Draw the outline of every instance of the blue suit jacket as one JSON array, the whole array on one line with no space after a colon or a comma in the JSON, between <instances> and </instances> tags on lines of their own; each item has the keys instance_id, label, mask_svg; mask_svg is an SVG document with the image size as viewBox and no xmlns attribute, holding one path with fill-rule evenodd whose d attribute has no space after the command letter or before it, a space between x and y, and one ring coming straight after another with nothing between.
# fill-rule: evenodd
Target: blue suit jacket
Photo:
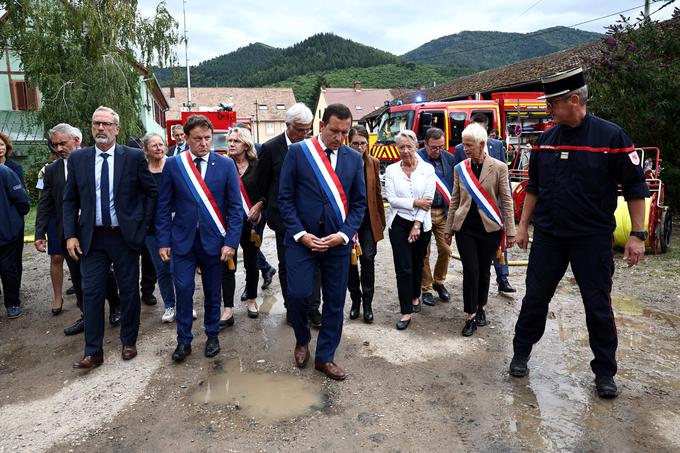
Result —
<instances>
[{"instance_id":1,"label":"blue suit jacket","mask_svg":"<svg viewBox=\"0 0 680 453\"><path fill-rule=\"evenodd\" d=\"M444 176L444 178L448 184L452 195L453 191L454 171L455 162L454 157L449 151L441 150L441 158ZM434 167L433 163L428 156L424 147L418 151L419 156L426 162ZM445 218L448 214L449 204L444 200L445 206Z\"/></svg>"},{"instance_id":2,"label":"blue suit jacket","mask_svg":"<svg viewBox=\"0 0 680 453\"><path fill-rule=\"evenodd\" d=\"M207 169L205 175L205 183L213 196L223 217L227 233L223 239L213 221L203 210L194 197L180 171L180 155L167 158L161 178L160 192L157 204L155 229L159 248L170 247L173 253L179 255L188 255L192 250L197 232L197 224L204 253L213 256L220 255L222 246L228 246L234 249L238 248L243 222L243 216L237 170L233 160L211 152L209 156Z\"/></svg>"},{"instance_id":3,"label":"blue suit jacket","mask_svg":"<svg viewBox=\"0 0 680 453\"><path fill-rule=\"evenodd\" d=\"M144 154L141 150L117 144L114 151L114 200L117 217L123 238L130 249L139 250L143 246L146 233L146 227L152 215L146 208L144 197L155 198L158 193L158 188L149 170ZM64 192L63 208L64 238L78 237L83 254L87 254L90 248L96 217L95 158L95 147L91 146L73 152L68 159L68 176Z\"/></svg>"},{"instance_id":4,"label":"blue suit jacket","mask_svg":"<svg viewBox=\"0 0 680 453\"><path fill-rule=\"evenodd\" d=\"M488 139L487 147L489 152L490 156L507 164L507 159L504 144L501 140L493 139ZM458 144L455 148L454 155L454 166L461 162L467 158L464 152L462 144Z\"/></svg>"},{"instance_id":5,"label":"blue suit jacket","mask_svg":"<svg viewBox=\"0 0 680 453\"><path fill-rule=\"evenodd\" d=\"M339 148L335 170L348 200L348 214L344 222L340 223L308 160L305 156L300 143L295 143L289 148L281 171L278 198L278 206L286 231L286 244L296 244L292 236L303 231L322 237L339 232L344 233L350 240L349 244L331 249L328 253L349 254L351 250L351 240L361 224L366 210L366 193L361 155L354 150L344 145Z\"/></svg>"},{"instance_id":6,"label":"blue suit jacket","mask_svg":"<svg viewBox=\"0 0 680 453\"><path fill-rule=\"evenodd\" d=\"M23 237L23 231L24 223L23 216L29 212L30 207L27 193L24 189L18 176L9 168L5 165L0 165L0 212L2 216L2 220L0 223L0 245L5 245L16 241L19 236Z\"/></svg>"}]
</instances>

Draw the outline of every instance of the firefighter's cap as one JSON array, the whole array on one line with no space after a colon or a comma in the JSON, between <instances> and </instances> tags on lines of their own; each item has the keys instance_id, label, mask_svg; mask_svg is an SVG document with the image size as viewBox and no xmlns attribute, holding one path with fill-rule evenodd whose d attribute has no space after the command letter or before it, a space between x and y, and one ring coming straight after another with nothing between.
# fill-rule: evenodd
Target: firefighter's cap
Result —
<instances>
[{"instance_id":1,"label":"firefighter's cap","mask_svg":"<svg viewBox=\"0 0 680 453\"><path fill-rule=\"evenodd\" d=\"M586 85L582 67L577 67L541 78L545 95L539 97L538 99L547 99L563 95L580 88Z\"/></svg>"}]
</instances>

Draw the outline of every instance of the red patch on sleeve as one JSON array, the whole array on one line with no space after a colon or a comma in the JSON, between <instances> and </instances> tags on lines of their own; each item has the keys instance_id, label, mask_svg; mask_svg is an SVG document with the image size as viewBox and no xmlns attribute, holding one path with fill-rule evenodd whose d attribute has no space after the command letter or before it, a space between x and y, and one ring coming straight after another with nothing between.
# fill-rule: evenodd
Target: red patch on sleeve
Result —
<instances>
[{"instance_id":1,"label":"red patch on sleeve","mask_svg":"<svg viewBox=\"0 0 680 453\"><path fill-rule=\"evenodd\" d=\"M629 158L634 165L640 165L640 158L637 152L635 151L633 151L628 154L628 156Z\"/></svg>"}]
</instances>

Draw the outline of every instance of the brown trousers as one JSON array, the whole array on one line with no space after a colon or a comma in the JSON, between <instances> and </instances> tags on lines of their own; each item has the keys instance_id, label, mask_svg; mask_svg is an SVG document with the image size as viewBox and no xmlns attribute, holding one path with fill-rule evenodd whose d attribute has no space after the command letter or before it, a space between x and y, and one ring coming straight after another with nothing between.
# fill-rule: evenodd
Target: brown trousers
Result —
<instances>
[{"instance_id":1,"label":"brown trousers","mask_svg":"<svg viewBox=\"0 0 680 453\"><path fill-rule=\"evenodd\" d=\"M446 224L445 208L432 208L430 212L432 223L432 236L435 240L437 248L437 257L434 270L434 277L432 273L430 263L430 257L431 243L427 247L427 252L424 259L422 287L422 292L432 292L433 288L433 283L437 285L443 285L446 279L451 252L451 247L445 242Z\"/></svg>"}]
</instances>

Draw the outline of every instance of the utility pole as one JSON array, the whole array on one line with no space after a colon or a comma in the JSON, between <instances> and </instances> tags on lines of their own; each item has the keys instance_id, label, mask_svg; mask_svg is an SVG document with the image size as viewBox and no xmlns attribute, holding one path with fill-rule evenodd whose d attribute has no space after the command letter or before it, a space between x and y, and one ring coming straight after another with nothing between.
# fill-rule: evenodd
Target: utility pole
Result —
<instances>
[{"instance_id":1,"label":"utility pole","mask_svg":"<svg viewBox=\"0 0 680 453\"><path fill-rule=\"evenodd\" d=\"M644 13L645 18L648 19L649 19L650 13L650 0L645 0Z\"/></svg>"},{"instance_id":2,"label":"utility pole","mask_svg":"<svg viewBox=\"0 0 680 453\"><path fill-rule=\"evenodd\" d=\"M259 143L260 141L259 121L259 114L258 110L259 104L257 100L255 102L255 117L256 137L256 142Z\"/></svg>"},{"instance_id":3,"label":"utility pole","mask_svg":"<svg viewBox=\"0 0 680 453\"><path fill-rule=\"evenodd\" d=\"M193 106L191 92L190 69L189 65L188 52L188 44L186 22L186 6L187 0L183 0L183 8L184 30L185 54L185 61L187 77L187 106L189 111L191 111Z\"/></svg>"}]
</instances>

